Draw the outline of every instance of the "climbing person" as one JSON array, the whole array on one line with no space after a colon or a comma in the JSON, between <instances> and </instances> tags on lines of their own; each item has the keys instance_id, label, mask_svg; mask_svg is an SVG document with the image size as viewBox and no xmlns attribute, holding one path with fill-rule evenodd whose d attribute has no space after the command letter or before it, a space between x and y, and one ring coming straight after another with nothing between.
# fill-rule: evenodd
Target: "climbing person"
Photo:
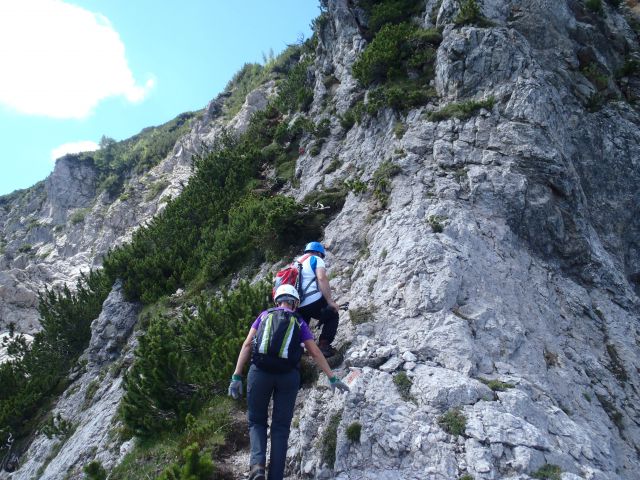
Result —
<instances>
[{"instance_id":1,"label":"climbing person","mask_svg":"<svg viewBox=\"0 0 640 480\"><path fill-rule=\"evenodd\" d=\"M236 400L242 397L242 373L247 361L252 360L247 377L247 398L250 444L250 471L249 480L265 480L268 410L269 402L273 399L271 430L271 450L268 480L279 480L283 479L288 439L295 402L300 383L299 365L302 354L302 344L329 379L332 390L349 391L348 387L334 374L314 340L308 325L295 311L299 304L299 294L294 286L285 284L277 288L274 297L276 307L262 312L253 323L241 348L228 391L229 395Z\"/></svg>"},{"instance_id":2,"label":"climbing person","mask_svg":"<svg viewBox=\"0 0 640 480\"><path fill-rule=\"evenodd\" d=\"M324 260L326 253L325 249L320 242L312 241L305 246L304 255L297 260L302 264L300 287L302 294L302 300L298 312L309 325L312 318L317 319L322 328L318 344L321 351L327 359L337 353L331 345L336 335L339 319L339 307L332 298L330 285Z\"/></svg>"}]
</instances>

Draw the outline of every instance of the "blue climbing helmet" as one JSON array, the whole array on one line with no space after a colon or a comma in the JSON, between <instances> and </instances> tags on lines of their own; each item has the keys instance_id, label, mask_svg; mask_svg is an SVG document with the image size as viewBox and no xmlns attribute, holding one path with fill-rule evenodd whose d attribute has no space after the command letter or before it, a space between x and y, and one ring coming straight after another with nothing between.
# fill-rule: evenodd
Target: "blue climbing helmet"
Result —
<instances>
[{"instance_id":1,"label":"blue climbing helmet","mask_svg":"<svg viewBox=\"0 0 640 480\"><path fill-rule=\"evenodd\" d=\"M322 258L324 258L326 254L325 250L322 244L319 242L313 241L315 242L310 242L305 246L304 253L312 252L316 252L320 254Z\"/></svg>"}]
</instances>

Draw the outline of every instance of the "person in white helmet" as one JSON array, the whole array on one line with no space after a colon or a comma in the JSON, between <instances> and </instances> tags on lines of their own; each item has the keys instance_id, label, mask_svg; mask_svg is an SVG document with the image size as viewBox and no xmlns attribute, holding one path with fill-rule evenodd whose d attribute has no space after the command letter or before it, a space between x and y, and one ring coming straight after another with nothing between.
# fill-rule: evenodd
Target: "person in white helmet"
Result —
<instances>
[{"instance_id":1,"label":"person in white helmet","mask_svg":"<svg viewBox=\"0 0 640 480\"><path fill-rule=\"evenodd\" d=\"M268 413L269 402L273 399L271 430L271 450L268 480L279 480L283 479L288 439L295 401L300 384L299 365L304 346L314 360L328 377L332 390L348 391L349 389L332 371L325 358L316 344L308 325L295 311L299 304L299 294L293 285L281 285L276 291L274 298L277 307L262 312L253 323L240 351L235 370L232 377L228 394L235 399L242 398L242 373L247 362L251 359L251 364L247 378L247 398L250 441L251 447L249 480L265 480Z\"/></svg>"}]
</instances>

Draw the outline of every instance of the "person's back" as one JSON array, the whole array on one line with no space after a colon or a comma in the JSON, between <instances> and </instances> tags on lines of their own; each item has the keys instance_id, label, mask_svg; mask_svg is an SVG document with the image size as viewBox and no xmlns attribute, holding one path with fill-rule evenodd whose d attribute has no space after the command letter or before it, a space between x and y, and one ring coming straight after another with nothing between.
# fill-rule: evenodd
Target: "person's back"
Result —
<instances>
[{"instance_id":1,"label":"person's back","mask_svg":"<svg viewBox=\"0 0 640 480\"><path fill-rule=\"evenodd\" d=\"M283 480L288 439L296 398L300 383L299 362L302 351L300 343L304 345L311 356L329 378L332 390L338 389L344 391L349 389L333 373L315 342L308 326L295 312L299 302L299 294L293 285L281 285L273 296L277 307L263 312L258 316L252 325L241 349L229 387L229 395L236 399L242 397L242 373L247 362L251 362L247 379L247 399L250 441L251 447L249 480L265 480L268 418L269 405L272 400L271 443L271 452L268 480Z\"/></svg>"},{"instance_id":2,"label":"person's back","mask_svg":"<svg viewBox=\"0 0 640 480\"><path fill-rule=\"evenodd\" d=\"M333 301L324 258L327 253L320 242L310 242L305 246L304 256L300 258L302 265L300 290L302 294L302 299L298 312L308 324L312 318L317 319L322 327L322 332L319 338L319 347L326 358L336 354L331 344L336 336L339 320L338 305Z\"/></svg>"}]
</instances>

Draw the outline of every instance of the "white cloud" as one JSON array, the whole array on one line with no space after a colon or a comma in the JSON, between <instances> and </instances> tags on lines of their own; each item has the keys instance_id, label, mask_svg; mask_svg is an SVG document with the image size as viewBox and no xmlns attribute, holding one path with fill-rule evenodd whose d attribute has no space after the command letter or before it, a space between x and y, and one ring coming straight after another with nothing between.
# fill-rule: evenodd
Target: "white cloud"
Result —
<instances>
[{"instance_id":1,"label":"white cloud","mask_svg":"<svg viewBox=\"0 0 640 480\"><path fill-rule=\"evenodd\" d=\"M67 154L72 153L76 153L90 151L94 151L99 149L99 145L92 141L79 141L77 142L71 142L63 144L51 150L51 160L54 161L59 158Z\"/></svg>"},{"instance_id":2,"label":"white cloud","mask_svg":"<svg viewBox=\"0 0 640 480\"><path fill-rule=\"evenodd\" d=\"M133 103L142 101L154 85L154 80L150 79L143 85L137 84L126 61L124 44L106 17L60 0L0 0L0 102L24 114L46 116L57 118L86 118L99 102L109 97L122 96Z\"/></svg>"}]
</instances>

